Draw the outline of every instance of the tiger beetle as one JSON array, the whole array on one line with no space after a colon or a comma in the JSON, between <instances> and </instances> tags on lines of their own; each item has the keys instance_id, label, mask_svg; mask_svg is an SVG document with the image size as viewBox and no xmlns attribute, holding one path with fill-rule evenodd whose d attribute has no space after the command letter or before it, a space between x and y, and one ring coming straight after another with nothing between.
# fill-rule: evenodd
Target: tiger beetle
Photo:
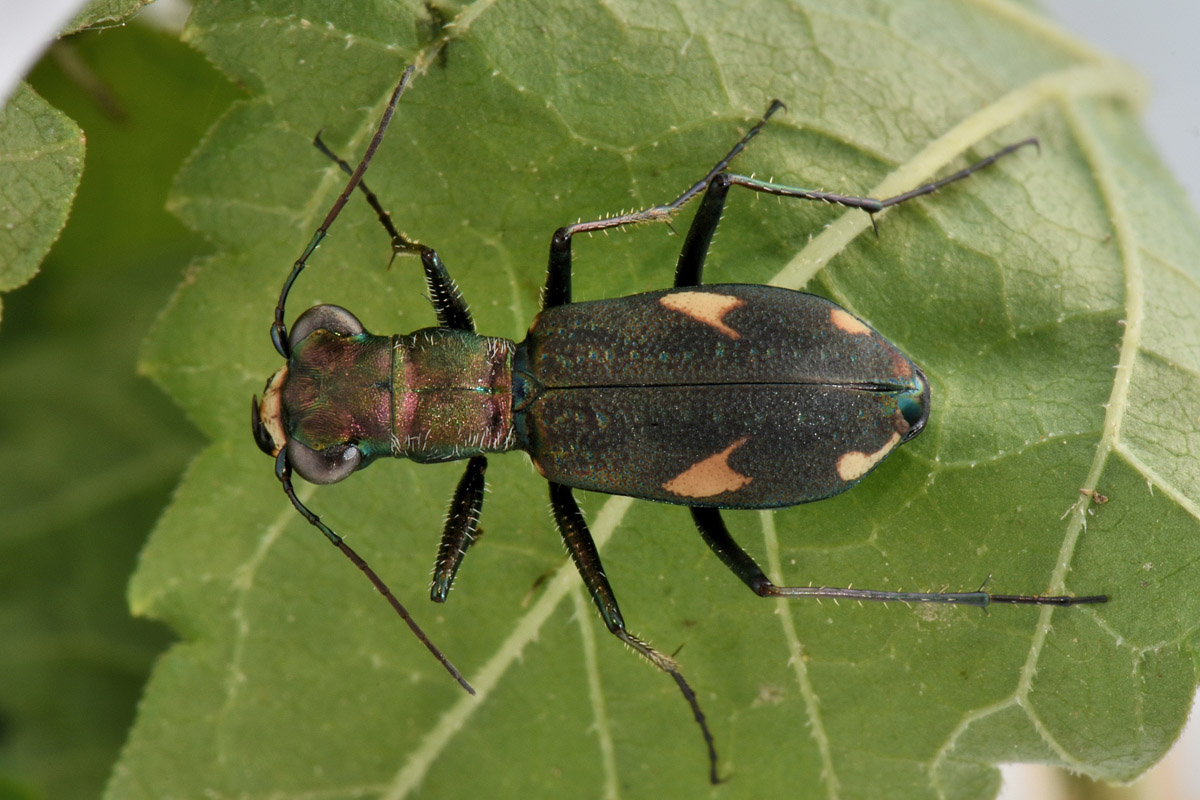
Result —
<instances>
[{"instance_id":1,"label":"tiger beetle","mask_svg":"<svg viewBox=\"0 0 1200 800\"><path fill-rule=\"evenodd\" d=\"M710 781L718 782L716 749L698 700L675 660L628 631L573 491L580 489L688 506L701 537L727 567L758 596L943 603L985 607L992 603L1066 606L1106 602L1107 597L998 595L986 592L932 593L775 585L728 532L720 509L769 509L822 500L852 488L897 447L923 431L930 414L930 386L921 368L870 326L826 298L764 285L703 285L702 270L730 188L836 204L874 214L960 180L1036 140L1019 141L950 176L883 200L795 188L727 172L730 162L783 106L778 100L708 173L667 205L558 228L552 237L542 308L522 343L478 335L466 303L435 250L401 234L362 177L414 72L410 65L396 87L365 154L354 170L316 138L313 143L352 176L288 275L276 306L270 339L286 363L269 379L262 399L252 401L253 434L261 450L275 457L275 473L292 505L359 568L452 676L471 694L469 683L422 631L378 575L294 493L292 472L314 484L333 484L385 455L426 463L467 459L466 471L453 494L434 568L430 598L444 603L466 551L477 535L488 453L523 450L547 482L556 526L609 631L676 681L707 745ZM419 255L438 325L406 335L374 336L345 308L326 304L309 308L287 329L284 310L291 288L355 189L361 190L391 238L393 253ZM670 221L684 204L704 193L683 243L671 289L600 301L572 303L572 237L647 221Z\"/></svg>"}]
</instances>

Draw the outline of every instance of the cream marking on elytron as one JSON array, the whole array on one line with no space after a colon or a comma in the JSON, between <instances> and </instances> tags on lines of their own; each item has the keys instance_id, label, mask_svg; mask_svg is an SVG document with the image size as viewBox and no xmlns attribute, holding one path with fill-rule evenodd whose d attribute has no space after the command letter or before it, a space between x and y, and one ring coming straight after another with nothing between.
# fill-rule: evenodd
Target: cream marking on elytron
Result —
<instances>
[{"instance_id":1,"label":"cream marking on elytron","mask_svg":"<svg viewBox=\"0 0 1200 800\"><path fill-rule=\"evenodd\" d=\"M866 453L859 451L848 452L841 456L837 463L837 473L842 480L847 482L856 481L868 472L886 456L901 440L901 434L894 433L888 442L880 449L872 453Z\"/></svg>"},{"instance_id":2,"label":"cream marking on elytron","mask_svg":"<svg viewBox=\"0 0 1200 800\"><path fill-rule=\"evenodd\" d=\"M839 308L831 309L830 319L832 324L837 328L849 334L856 335L865 335L871 333L871 329L862 322L844 310Z\"/></svg>"},{"instance_id":3,"label":"cream marking on elytron","mask_svg":"<svg viewBox=\"0 0 1200 800\"><path fill-rule=\"evenodd\" d=\"M743 299L726 295L704 292L683 291L665 295L659 301L662 306L687 316L713 328L732 339L741 339L741 334L724 323L723 318L728 312L745 304Z\"/></svg>"},{"instance_id":4,"label":"cream marking on elytron","mask_svg":"<svg viewBox=\"0 0 1200 800\"><path fill-rule=\"evenodd\" d=\"M698 462L661 486L666 490L681 497L701 498L738 490L749 484L754 479L738 473L729 466L728 461L733 452L744 444L750 437L742 437L720 452Z\"/></svg>"}]
</instances>

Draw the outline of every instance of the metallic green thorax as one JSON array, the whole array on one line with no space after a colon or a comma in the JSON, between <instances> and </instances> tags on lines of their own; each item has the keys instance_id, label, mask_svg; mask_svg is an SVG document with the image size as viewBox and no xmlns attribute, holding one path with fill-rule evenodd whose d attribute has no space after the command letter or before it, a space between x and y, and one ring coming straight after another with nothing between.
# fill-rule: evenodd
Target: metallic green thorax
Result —
<instances>
[{"instance_id":1,"label":"metallic green thorax","mask_svg":"<svg viewBox=\"0 0 1200 800\"><path fill-rule=\"evenodd\" d=\"M281 391L288 435L316 451L353 441L363 453L365 463L379 456L406 457L419 462L439 462L510 449L512 442L512 341L433 327L407 335L379 336L363 333L348 336L320 329L294 345Z\"/></svg>"}]
</instances>

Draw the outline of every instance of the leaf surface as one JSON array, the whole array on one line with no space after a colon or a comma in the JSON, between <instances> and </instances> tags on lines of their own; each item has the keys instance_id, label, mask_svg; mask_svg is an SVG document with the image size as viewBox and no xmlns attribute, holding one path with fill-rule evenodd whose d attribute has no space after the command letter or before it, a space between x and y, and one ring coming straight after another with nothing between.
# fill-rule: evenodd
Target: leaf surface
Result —
<instances>
[{"instance_id":1,"label":"leaf surface","mask_svg":"<svg viewBox=\"0 0 1200 800\"><path fill-rule=\"evenodd\" d=\"M828 295L868 320L925 368L934 386L931 426L849 494L772 514L727 513L731 530L782 584L970 591L987 578L996 593L1110 593L1105 607L974 609L766 602L753 596L704 548L684 509L593 495L582 499L629 628L679 658L709 718L728 782L713 791L741 796L984 797L998 789L996 764L1019 759L1060 764L1102 779L1128 780L1156 762L1179 733L1196 686L1200 380L1197 222L1132 119L1127 73L1018 6L927 1L876 11L840 4L625 4L415 6L197 5L187 37L253 94L228 112L179 177L174 209L222 250L194 267L146 348L146 366L211 438L156 532L130 590L136 611L169 621L185 638L156 669L110 796L697 796L707 785L702 742L673 684L623 651L598 622L546 513L545 487L520 456L492 458L483 530L445 607L422 603L445 506L462 466L383 463L335 487L303 487L301 496L364 555L480 692L464 696L355 573L290 507L248 433L246 400L279 364L266 334L281 282L346 179L309 146L314 131L351 161L362 151L405 64L423 64L366 179L403 230L438 250L470 301L480 331L519 339L537 309L550 233L564 223L668 200L700 177L777 96L789 107L735 164L738 171L847 194L895 194L1030 134L1042 142L956 187L881 215L876 238L864 213L735 193L708 260L707 281L775 282ZM292 294L289 316L318 301L347 306L374 332L404 332L434 324L414 259L388 260L387 240L369 209L350 203ZM651 226L575 243L575 299L617 296L667 285L681 239Z\"/></svg>"}]
</instances>

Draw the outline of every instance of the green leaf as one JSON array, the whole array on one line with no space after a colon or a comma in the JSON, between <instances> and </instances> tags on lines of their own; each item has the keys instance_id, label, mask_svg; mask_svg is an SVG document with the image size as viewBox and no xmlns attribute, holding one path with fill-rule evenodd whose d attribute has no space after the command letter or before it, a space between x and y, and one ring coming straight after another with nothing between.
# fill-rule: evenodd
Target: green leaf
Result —
<instances>
[{"instance_id":1,"label":"green leaf","mask_svg":"<svg viewBox=\"0 0 1200 800\"><path fill-rule=\"evenodd\" d=\"M279 364L266 333L282 280L346 179L308 143L316 130L352 161L361 153L406 62L422 64L366 179L404 230L438 250L470 301L480 331L519 338L536 312L550 233L563 223L668 200L700 177L776 96L789 106L736 162L737 170L844 193L886 196L1031 134L1042 142L962 184L880 215L878 238L864 213L735 193L708 261L707 280L802 284L851 307L925 366L934 388L931 426L852 493L772 514L726 513L732 530L781 582L894 589L989 588L1002 593L1110 593L1103 607L975 609L768 602L754 597L704 548L684 509L593 495L582 498L629 628L678 657L709 718L729 790L738 796L987 797L998 788L996 764L1020 759L1059 764L1101 779L1128 780L1157 761L1180 732L1195 688L1200 488L1193 431L1200 411L1196 220L1131 119L1128 73L1017 6L926 1L882 13L837 4L704 4L479 4L458 8L394 7L197 4L187 38L254 94L231 109L178 178L175 210L222 250L194 266L145 351L146 366L214 442L193 466L148 547L130 592L136 611L168 621L186 638L159 663L109 793L113 797L317 794L324 796L698 796L708 786L702 741L674 684L624 651L599 623L546 513L545 487L520 456L492 458L481 542L472 549L446 606L422 603L446 501L462 466L388 463L301 496L364 555L480 692L463 695L354 571L290 507L248 433L246 400ZM354 199L294 290L288 316L318 301L347 306L374 332L407 331L434 324L414 259L388 264L387 240L366 204ZM576 299L615 296L668 285L680 239L652 226L576 243ZM1079 490L1098 490L1109 502L1089 504Z\"/></svg>"},{"instance_id":2,"label":"green leaf","mask_svg":"<svg viewBox=\"0 0 1200 800\"><path fill-rule=\"evenodd\" d=\"M84 139L82 131L65 115L52 107L25 84L21 84L13 96L0 109L0 293L22 285L32 277L64 226L79 183L84 161Z\"/></svg>"}]
</instances>

